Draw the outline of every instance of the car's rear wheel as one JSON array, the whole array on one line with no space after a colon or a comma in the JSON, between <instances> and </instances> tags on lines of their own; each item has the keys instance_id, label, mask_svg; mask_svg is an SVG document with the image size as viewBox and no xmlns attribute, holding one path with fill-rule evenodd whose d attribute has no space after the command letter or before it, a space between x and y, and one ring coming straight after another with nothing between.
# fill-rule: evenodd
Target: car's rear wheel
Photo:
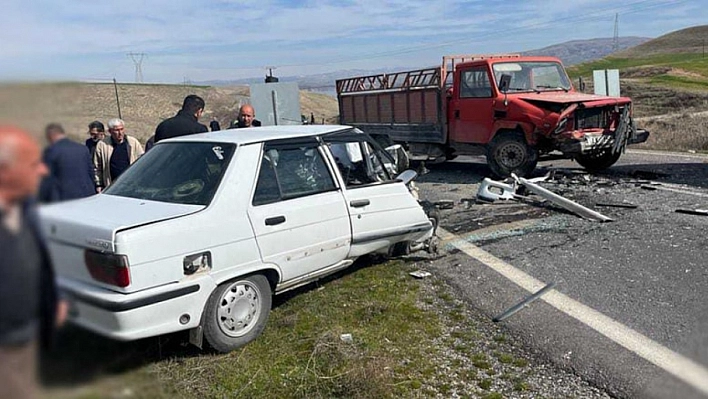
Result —
<instances>
[{"instance_id":1,"label":"car's rear wheel","mask_svg":"<svg viewBox=\"0 0 708 399\"><path fill-rule=\"evenodd\" d=\"M618 161L621 155L621 152L613 153L611 149L607 149L602 151L588 154L580 155L575 158L576 161L587 170L592 172L596 171L600 171L608 168Z\"/></svg>"},{"instance_id":2,"label":"car's rear wheel","mask_svg":"<svg viewBox=\"0 0 708 399\"><path fill-rule=\"evenodd\" d=\"M203 320L204 336L210 347L219 352L226 353L245 345L258 337L266 325L272 302L272 294L270 285L266 277L262 275L253 275L227 282L217 287L211 295L206 307Z\"/></svg>"},{"instance_id":3,"label":"car's rear wheel","mask_svg":"<svg viewBox=\"0 0 708 399\"><path fill-rule=\"evenodd\" d=\"M504 131L498 133L492 140L489 145L487 155L487 162L492 172L496 177L505 178L509 176L513 173L519 176L528 176L535 168L538 161L538 153L536 149L528 145L522 133L515 131Z\"/></svg>"}]
</instances>

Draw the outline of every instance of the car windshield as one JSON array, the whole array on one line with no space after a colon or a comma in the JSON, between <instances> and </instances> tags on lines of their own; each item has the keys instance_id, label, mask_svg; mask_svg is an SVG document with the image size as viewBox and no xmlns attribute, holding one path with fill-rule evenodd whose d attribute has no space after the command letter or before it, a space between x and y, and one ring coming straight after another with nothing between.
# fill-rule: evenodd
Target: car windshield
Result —
<instances>
[{"instance_id":1,"label":"car windshield","mask_svg":"<svg viewBox=\"0 0 708 399\"><path fill-rule=\"evenodd\" d=\"M236 147L235 144L200 142L178 142L158 144L144 155L130 167L112 184L106 189L105 194L119 196L181 204L208 205L212 199L217 189Z\"/></svg>"},{"instance_id":2,"label":"car windshield","mask_svg":"<svg viewBox=\"0 0 708 399\"><path fill-rule=\"evenodd\" d=\"M502 62L493 64L493 68L495 79L498 86L502 75L506 74L511 76L511 80L509 86L509 92L530 91L559 90L569 91L572 86L561 64L554 62Z\"/></svg>"}]
</instances>

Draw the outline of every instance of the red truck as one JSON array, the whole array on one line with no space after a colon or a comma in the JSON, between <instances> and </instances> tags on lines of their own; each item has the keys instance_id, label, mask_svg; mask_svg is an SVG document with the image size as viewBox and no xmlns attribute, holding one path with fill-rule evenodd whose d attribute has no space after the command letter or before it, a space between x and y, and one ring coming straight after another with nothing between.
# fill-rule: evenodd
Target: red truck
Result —
<instances>
[{"instance_id":1,"label":"red truck","mask_svg":"<svg viewBox=\"0 0 708 399\"><path fill-rule=\"evenodd\" d=\"M513 173L526 177L534 170L539 160L554 158L574 159L586 169L594 171L608 168L617 161L627 145L646 141L649 133L634 126L630 98L591 95L576 91L558 58L510 55L493 55L445 56L440 67L387 74L353 77L336 81L341 124L356 126L386 144L401 143L413 160L443 161L462 155L485 155L492 173L501 178Z\"/></svg>"}]
</instances>

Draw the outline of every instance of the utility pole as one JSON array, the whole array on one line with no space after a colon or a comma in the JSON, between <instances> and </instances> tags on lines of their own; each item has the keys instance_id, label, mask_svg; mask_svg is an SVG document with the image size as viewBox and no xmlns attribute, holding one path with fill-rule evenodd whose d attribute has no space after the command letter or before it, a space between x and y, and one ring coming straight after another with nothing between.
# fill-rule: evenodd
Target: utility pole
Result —
<instances>
[{"instance_id":1,"label":"utility pole","mask_svg":"<svg viewBox=\"0 0 708 399\"><path fill-rule=\"evenodd\" d=\"M618 14L617 12L615 16L614 29L613 42L612 46L613 52L617 52L619 49L619 35L618 28L619 22L618 18Z\"/></svg>"},{"instance_id":2,"label":"utility pole","mask_svg":"<svg viewBox=\"0 0 708 399\"><path fill-rule=\"evenodd\" d=\"M143 83L142 64L143 59L148 55L145 53L137 53L131 52L127 54L133 61L135 66L135 83Z\"/></svg>"},{"instance_id":3,"label":"utility pole","mask_svg":"<svg viewBox=\"0 0 708 399\"><path fill-rule=\"evenodd\" d=\"M120 102L118 93L118 89L117 82L115 78L113 78L114 87L117 106L118 116L121 120L122 118L121 110L120 106Z\"/></svg>"}]
</instances>

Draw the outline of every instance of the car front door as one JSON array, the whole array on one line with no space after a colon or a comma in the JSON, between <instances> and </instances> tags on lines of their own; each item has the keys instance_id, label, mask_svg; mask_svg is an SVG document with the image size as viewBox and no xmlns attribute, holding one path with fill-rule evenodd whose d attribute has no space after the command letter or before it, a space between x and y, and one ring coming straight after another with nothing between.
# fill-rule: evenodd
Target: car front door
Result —
<instances>
[{"instance_id":1,"label":"car front door","mask_svg":"<svg viewBox=\"0 0 708 399\"><path fill-rule=\"evenodd\" d=\"M248 213L253 228L263 261L277 266L281 272L281 281L291 280L339 263L347 257L351 238L351 231L348 213L340 188L325 160L325 154L315 138L272 142L264 144L260 162L260 167Z\"/></svg>"},{"instance_id":2,"label":"car front door","mask_svg":"<svg viewBox=\"0 0 708 399\"><path fill-rule=\"evenodd\" d=\"M343 192L352 226L352 236L350 258L373 252L386 249L397 242L404 241L410 236L430 229L432 225L414 197L404 183L395 179L392 159L369 136L359 133L346 132L328 135L324 137L333 159L341 175L342 183L345 187Z\"/></svg>"},{"instance_id":3,"label":"car front door","mask_svg":"<svg viewBox=\"0 0 708 399\"><path fill-rule=\"evenodd\" d=\"M451 141L467 143L477 143L484 144L489 141L494 120L494 101L492 85L487 66L475 66L457 71L457 87L455 98L452 103L451 128L449 135Z\"/></svg>"}]
</instances>

